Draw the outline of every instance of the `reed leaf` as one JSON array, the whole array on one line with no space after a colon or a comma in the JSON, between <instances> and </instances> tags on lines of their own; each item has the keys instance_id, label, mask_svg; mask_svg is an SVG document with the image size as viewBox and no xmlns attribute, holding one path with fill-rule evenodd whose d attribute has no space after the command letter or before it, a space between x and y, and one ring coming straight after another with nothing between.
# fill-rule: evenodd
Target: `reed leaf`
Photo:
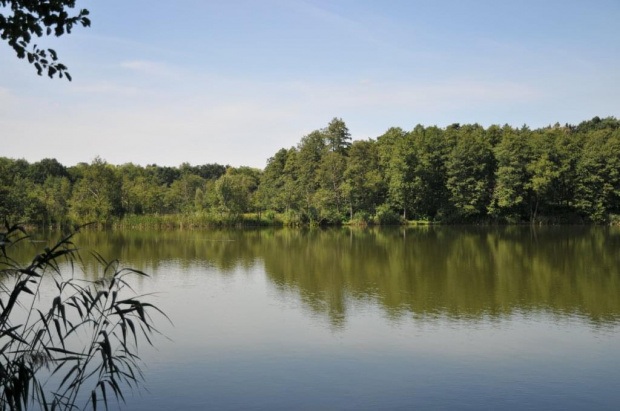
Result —
<instances>
[{"instance_id":1,"label":"reed leaf","mask_svg":"<svg viewBox=\"0 0 620 411\"><path fill-rule=\"evenodd\" d=\"M0 289L0 337L3 343L0 353L0 410L26 410L31 408L49 410L70 410L89 407L95 410L101 402L107 410L111 396L121 403L125 401L123 390L137 387L143 375L139 365L138 346L143 339L153 346L152 334L158 332L153 326L151 312L168 318L158 307L144 300L147 296L136 295L124 277L131 275L147 277L146 273L130 268L122 267L117 259L108 260L95 251L91 253L104 275L104 279L93 281L78 280L73 277L74 265L86 266L73 240L75 232L65 236L56 244L35 255L30 265L22 266L10 257L12 248L29 236L22 226L5 224L6 231L0 232L0 274L6 279L15 278L13 285L2 283ZM48 309L37 308L32 301L43 301L40 291L41 280L47 277L53 278L57 295L50 299ZM59 376L56 386L50 386L54 379L42 380L38 372L42 367L55 366L47 378ZM81 391L90 392L89 399L81 405L77 404ZM16 324L11 320L19 314L27 320L23 323ZM128 333L133 337L133 345L127 343ZM142 331L138 336L137 327Z\"/></svg>"}]
</instances>

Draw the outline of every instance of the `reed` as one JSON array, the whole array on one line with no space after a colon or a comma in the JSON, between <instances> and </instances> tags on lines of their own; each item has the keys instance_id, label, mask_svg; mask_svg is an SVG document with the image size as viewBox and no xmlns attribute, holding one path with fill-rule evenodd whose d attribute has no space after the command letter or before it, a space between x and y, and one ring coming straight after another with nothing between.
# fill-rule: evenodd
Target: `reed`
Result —
<instances>
[{"instance_id":1,"label":"reed","mask_svg":"<svg viewBox=\"0 0 620 411\"><path fill-rule=\"evenodd\" d=\"M6 223L4 232L0 232L0 363L0 409L23 410L30 408L50 410L59 409L66 410L91 406L95 410L101 405L108 409L108 400L113 397L118 401L124 401L124 389L135 387L142 381L138 348L145 340L152 345L152 336L158 332L154 325L152 314L165 315L162 311L132 290L128 282L130 276L147 277L144 272L121 266L117 260L108 261L96 252L91 253L104 275L96 281L79 280L72 276L83 260L73 241L76 231L64 237L52 247L47 247L25 266L11 258L11 249L29 238L23 227ZM53 296L41 292L41 283L49 279L55 284L56 292ZM79 393L89 392L87 404L77 404Z\"/></svg>"}]
</instances>

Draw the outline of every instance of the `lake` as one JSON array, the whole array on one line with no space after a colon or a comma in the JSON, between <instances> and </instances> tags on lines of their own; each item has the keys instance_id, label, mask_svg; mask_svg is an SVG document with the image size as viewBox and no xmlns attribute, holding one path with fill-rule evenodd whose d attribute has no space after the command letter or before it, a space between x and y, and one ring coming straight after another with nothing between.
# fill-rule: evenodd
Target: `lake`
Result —
<instances>
[{"instance_id":1,"label":"lake","mask_svg":"<svg viewBox=\"0 0 620 411\"><path fill-rule=\"evenodd\" d=\"M429 227L377 229L276 229L217 231L159 231L85 232L78 235L76 243L151 274L152 278L135 281L137 293L157 293L150 299L171 317L173 326L160 319L160 330L169 338L155 337L155 350L145 343L140 351L144 361L145 389L128 394L125 410L252 409L261 410L320 409L343 410L382 409L541 409L548 410L619 409L620 393L620 229L600 227Z\"/></svg>"}]
</instances>

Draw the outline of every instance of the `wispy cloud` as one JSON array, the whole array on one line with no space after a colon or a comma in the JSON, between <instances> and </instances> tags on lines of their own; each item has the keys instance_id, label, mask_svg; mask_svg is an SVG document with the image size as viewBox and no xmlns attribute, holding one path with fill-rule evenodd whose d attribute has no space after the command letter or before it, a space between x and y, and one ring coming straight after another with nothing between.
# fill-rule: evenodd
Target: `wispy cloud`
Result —
<instances>
[{"instance_id":1,"label":"wispy cloud","mask_svg":"<svg viewBox=\"0 0 620 411\"><path fill-rule=\"evenodd\" d=\"M11 116L11 112L14 106L14 100L15 100L8 89L0 87L0 127L4 123L12 120ZM6 130L7 129L3 128L3 135L6 136Z\"/></svg>"},{"instance_id":2,"label":"wispy cloud","mask_svg":"<svg viewBox=\"0 0 620 411\"><path fill-rule=\"evenodd\" d=\"M6 107L6 106L9 102L10 93L9 89L8 89L4 87L0 87L0 107Z\"/></svg>"},{"instance_id":3,"label":"wispy cloud","mask_svg":"<svg viewBox=\"0 0 620 411\"><path fill-rule=\"evenodd\" d=\"M134 97L141 94L141 89L134 86L126 86L110 82L92 82L94 83L77 85L71 89L71 90L77 93L90 93L126 97Z\"/></svg>"},{"instance_id":4,"label":"wispy cloud","mask_svg":"<svg viewBox=\"0 0 620 411\"><path fill-rule=\"evenodd\" d=\"M292 83L288 86L297 93L301 99L309 104L317 104L322 101L329 106L345 108L388 106L416 109L424 109L430 106L448 110L461 106L468 107L472 105L487 105L510 102L525 102L537 99L543 96L544 92L526 84L503 82L488 82L454 81L433 85L410 84L397 82L387 83L361 81L357 84L328 86L309 83Z\"/></svg>"},{"instance_id":5,"label":"wispy cloud","mask_svg":"<svg viewBox=\"0 0 620 411\"><path fill-rule=\"evenodd\" d=\"M172 49L158 46L154 44L150 44L135 40L107 35L102 35L94 34L91 32L84 32L79 35L85 42L91 45L95 43L98 45L131 51L134 55L138 51L143 54L174 57L178 58L187 54L179 49Z\"/></svg>"},{"instance_id":6,"label":"wispy cloud","mask_svg":"<svg viewBox=\"0 0 620 411\"><path fill-rule=\"evenodd\" d=\"M374 31L372 26L368 24L340 14L317 5L305 0L286 0L281 2L282 6L296 11L301 14L306 18L311 18L316 21L341 31L345 32L350 36L362 42L385 51L403 55L405 54L410 56L414 54L411 50L400 46L394 42L383 39L379 34ZM427 56L428 52L423 55Z\"/></svg>"},{"instance_id":7,"label":"wispy cloud","mask_svg":"<svg viewBox=\"0 0 620 411\"><path fill-rule=\"evenodd\" d=\"M173 77L177 77L181 74L179 69L165 63L143 60L136 60L132 61L120 62L120 67L146 75L153 76Z\"/></svg>"}]
</instances>

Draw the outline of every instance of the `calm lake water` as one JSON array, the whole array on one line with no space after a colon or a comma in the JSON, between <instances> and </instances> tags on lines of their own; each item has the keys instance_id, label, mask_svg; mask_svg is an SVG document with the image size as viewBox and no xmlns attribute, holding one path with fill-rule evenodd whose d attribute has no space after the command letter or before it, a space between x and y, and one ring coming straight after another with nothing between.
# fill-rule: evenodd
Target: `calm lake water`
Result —
<instances>
[{"instance_id":1,"label":"calm lake water","mask_svg":"<svg viewBox=\"0 0 620 411\"><path fill-rule=\"evenodd\" d=\"M173 325L160 321L162 332L171 339L156 338L156 349L142 345L147 390L128 394L125 410L253 409L268 410L309 409L357 410L364 409L576 409L620 409L620 229L595 227L424 227L408 229L351 229L307 230L283 229L220 231L86 232L77 236L76 243L153 275L134 284L138 293L158 293L151 299L171 317Z\"/></svg>"}]
</instances>

